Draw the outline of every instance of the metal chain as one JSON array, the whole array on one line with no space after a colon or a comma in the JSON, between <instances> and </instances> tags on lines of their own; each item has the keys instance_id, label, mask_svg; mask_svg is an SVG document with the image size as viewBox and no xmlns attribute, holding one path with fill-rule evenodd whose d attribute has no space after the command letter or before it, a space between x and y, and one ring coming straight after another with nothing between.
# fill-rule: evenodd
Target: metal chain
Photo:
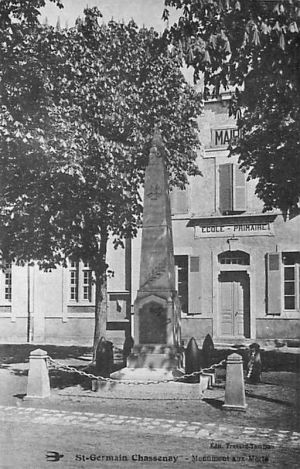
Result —
<instances>
[{"instance_id":1,"label":"metal chain","mask_svg":"<svg viewBox=\"0 0 300 469\"><path fill-rule=\"evenodd\" d=\"M220 363L214 364L210 367L205 369L188 374L185 374L181 376L168 379L160 380L139 381L127 380L119 380L117 381L119 384L130 385L143 385L158 384L172 382L176 382L186 378L193 377L197 376L223 366L226 362L226 360L222 360ZM57 369L71 373L75 373L88 378L101 381L110 382L116 383L115 379L98 376L77 369L71 366L64 364L60 362L56 362L48 355L48 363Z\"/></svg>"},{"instance_id":2,"label":"metal chain","mask_svg":"<svg viewBox=\"0 0 300 469\"><path fill-rule=\"evenodd\" d=\"M255 357L255 352L256 351L252 352L250 357L249 364L248 372L246 377L247 379L251 378L252 373L254 365Z\"/></svg>"}]
</instances>

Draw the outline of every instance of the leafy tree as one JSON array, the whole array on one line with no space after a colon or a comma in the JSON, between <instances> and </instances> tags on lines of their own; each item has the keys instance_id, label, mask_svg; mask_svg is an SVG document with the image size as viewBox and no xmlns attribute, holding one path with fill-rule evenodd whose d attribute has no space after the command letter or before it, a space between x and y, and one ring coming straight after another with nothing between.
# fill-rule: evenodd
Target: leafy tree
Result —
<instances>
[{"instance_id":1,"label":"leafy tree","mask_svg":"<svg viewBox=\"0 0 300 469\"><path fill-rule=\"evenodd\" d=\"M30 0L32 1L24 0L1 0L0 7L0 31L2 37L11 38L11 33L18 30L22 35L21 28L19 30L18 26L22 25L22 27L35 24L38 22L38 18L40 14L40 9L46 5L46 0ZM63 8L63 4L61 0L47 0L55 4L60 8ZM10 30L13 25L14 30Z\"/></svg>"},{"instance_id":2,"label":"leafy tree","mask_svg":"<svg viewBox=\"0 0 300 469\"><path fill-rule=\"evenodd\" d=\"M127 237L134 236L140 224L142 212L140 192L154 128L159 127L166 146L166 157L173 185L184 186L188 175L199 174L195 161L198 139L196 119L202 107L201 97L185 81L177 65L169 55L166 41L153 30L140 29L132 22L125 24L112 21L107 24L100 24L101 13L95 8L87 8L83 20L78 20L74 28L56 30L50 26L37 23L21 28L22 40L15 39L11 50L1 50L4 67L1 73L0 104L2 108L0 127L1 231L1 244L4 257L20 263L37 259L43 268L52 268L61 263L65 265L68 258L88 262L95 275L96 294L94 352L101 337L106 337L106 287L108 267L106 256L108 238L112 239L116 247Z\"/></svg>"},{"instance_id":3,"label":"leafy tree","mask_svg":"<svg viewBox=\"0 0 300 469\"><path fill-rule=\"evenodd\" d=\"M217 97L221 87L236 86L230 108L230 113L236 113L237 109L244 109L238 124L243 132L232 152L238 154L241 167L249 170L249 178L258 178L256 193L264 201L265 209L280 208L285 213L297 210L300 193L300 140L299 136L300 120L300 0L165 0L164 18L168 17L170 6L181 10L182 15L168 33L168 37L174 46L173 52L181 63L194 67L195 81L203 75L206 98L210 93Z\"/></svg>"}]
</instances>

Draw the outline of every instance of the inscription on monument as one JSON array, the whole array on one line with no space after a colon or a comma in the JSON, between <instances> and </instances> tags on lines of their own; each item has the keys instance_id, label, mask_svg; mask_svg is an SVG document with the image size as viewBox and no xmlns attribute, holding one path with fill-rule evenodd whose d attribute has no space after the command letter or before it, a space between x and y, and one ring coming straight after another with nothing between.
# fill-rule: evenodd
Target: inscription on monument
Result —
<instances>
[{"instance_id":1,"label":"inscription on monument","mask_svg":"<svg viewBox=\"0 0 300 469\"><path fill-rule=\"evenodd\" d=\"M154 302L149 303L144 305L140 310L140 335L139 339L141 344L162 344L166 343L166 332L167 314L166 310L163 306L158 303Z\"/></svg>"},{"instance_id":2,"label":"inscription on monument","mask_svg":"<svg viewBox=\"0 0 300 469\"><path fill-rule=\"evenodd\" d=\"M162 194L162 190L159 184L152 184L146 194L151 200L157 200Z\"/></svg>"}]
</instances>

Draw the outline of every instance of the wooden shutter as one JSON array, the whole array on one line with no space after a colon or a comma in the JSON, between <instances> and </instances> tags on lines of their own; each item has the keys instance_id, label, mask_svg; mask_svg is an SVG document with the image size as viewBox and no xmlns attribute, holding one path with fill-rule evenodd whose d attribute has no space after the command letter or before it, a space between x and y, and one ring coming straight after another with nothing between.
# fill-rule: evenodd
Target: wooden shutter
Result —
<instances>
[{"instance_id":1,"label":"wooden shutter","mask_svg":"<svg viewBox=\"0 0 300 469\"><path fill-rule=\"evenodd\" d=\"M201 289L200 266L200 258L197 256L191 256L189 260L189 305L188 310L189 314L195 314L200 313Z\"/></svg>"},{"instance_id":2,"label":"wooden shutter","mask_svg":"<svg viewBox=\"0 0 300 469\"><path fill-rule=\"evenodd\" d=\"M175 257L176 275L176 286L178 294L181 304L182 312L186 314L188 313L188 309L189 297L188 293L189 289L189 277L188 260L189 260L187 255L179 255Z\"/></svg>"},{"instance_id":3,"label":"wooden shutter","mask_svg":"<svg viewBox=\"0 0 300 469\"><path fill-rule=\"evenodd\" d=\"M12 318L19 317L27 317L28 311L28 288L27 267L19 266L12 264L12 297L11 304ZM24 335L26 335L26 331L24 331Z\"/></svg>"},{"instance_id":4,"label":"wooden shutter","mask_svg":"<svg viewBox=\"0 0 300 469\"><path fill-rule=\"evenodd\" d=\"M246 181L245 174L239 169L238 165L229 163L231 164L223 164L219 166L219 194L220 199L219 201L220 209L221 213L234 212L246 211Z\"/></svg>"},{"instance_id":5,"label":"wooden shutter","mask_svg":"<svg viewBox=\"0 0 300 469\"><path fill-rule=\"evenodd\" d=\"M232 171L233 165L231 164L223 164L219 166L219 204L221 213L231 212L233 209L233 169Z\"/></svg>"},{"instance_id":6,"label":"wooden shutter","mask_svg":"<svg viewBox=\"0 0 300 469\"><path fill-rule=\"evenodd\" d=\"M234 174L234 199L233 210L236 211L245 211L246 209L246 182L245 173L242 172L238 166L239 165L235 165L233 166Z\"/></svg>"},{"instance_id":7,"label":"wooden shutter","mask_svg":"<svg viewBox=\"0 0 300 469\"><path fill-rule=\"evenodd\" d=\"M171 192L170 193L171 209L171 213L174 214L188 213L188 193L187 189L173 188Z\"/></svg>"},{"instance_id":8,"label":"wooden shutter","mask_svg":"<svg viewBox=\"0 0 300 469\"><path fill-rule=\"evenodd\" d=\"M268 315L280 315L282 307L281 296L282 298L281 289L281 264L280 253L268 253L266 258L267 262L267 306L266 310Z\"/></svg>"}]
</instances>

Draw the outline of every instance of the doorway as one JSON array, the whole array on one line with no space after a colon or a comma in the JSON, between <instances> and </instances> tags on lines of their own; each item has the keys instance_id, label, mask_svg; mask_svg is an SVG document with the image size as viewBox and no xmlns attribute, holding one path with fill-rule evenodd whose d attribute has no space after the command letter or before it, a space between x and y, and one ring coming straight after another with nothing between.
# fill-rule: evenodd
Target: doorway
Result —
<instances>
[{"instance_id":1,"label":"doorway","mask_svg":"<svg viewBox=\"0 0 300 469\"><path fill-rule=\"evenodd\" d=\"M219 276L219 301L220 335L224 337L250 338L250 281L248 273L245 271L222 271Z\"/></svg>"}]
</instances>

